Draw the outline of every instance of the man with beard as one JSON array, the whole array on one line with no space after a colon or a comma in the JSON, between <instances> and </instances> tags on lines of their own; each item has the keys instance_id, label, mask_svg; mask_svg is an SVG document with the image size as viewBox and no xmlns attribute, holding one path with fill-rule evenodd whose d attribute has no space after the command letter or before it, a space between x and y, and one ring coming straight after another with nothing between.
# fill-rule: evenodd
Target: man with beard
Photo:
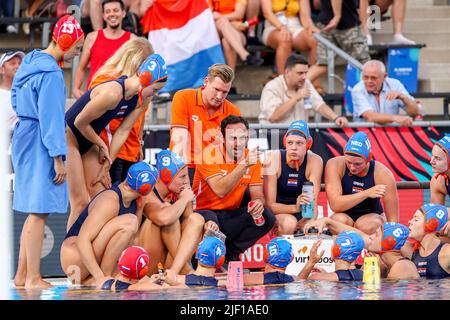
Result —
<instances>
[{"instance_id":1,"label":"man with beard","mask_svg":"<svg viewBox=\"0 0 450 320\"><path fill-rule=\"evenodd\" d=\"M260 102L260 106L261 112L259 116L260 123L264 124L273 123L290 123L296 120L308 120L309 109L312 109L331 121L342 127L346 127L348 122L345 117L339 116L326 104L322 98L314 88L311 82L306 77L309 68L308 63L304 57L297 55L291 55L286 61L284 74L268 82L263 89Z\"/></svg>"},{"instance_id":2,"label":"man with beard","mask_svg":"<svg viewBox=\"0 0 450 320\"><path fill-rule=\"evenodd\" d=\"M103 19L106 24L106 28L91 32L87 35L78 67L75 76L73 90L73 96L78 99L84 92L81 88L83 83L86 68L90 63L90 70L86 87L88 87L96 72L116 51L123 43L137 36L122 29L122 22L126 14L124 3L120 0L105 0L102 2L103 14Z\"/></svg>"}]
</instances>

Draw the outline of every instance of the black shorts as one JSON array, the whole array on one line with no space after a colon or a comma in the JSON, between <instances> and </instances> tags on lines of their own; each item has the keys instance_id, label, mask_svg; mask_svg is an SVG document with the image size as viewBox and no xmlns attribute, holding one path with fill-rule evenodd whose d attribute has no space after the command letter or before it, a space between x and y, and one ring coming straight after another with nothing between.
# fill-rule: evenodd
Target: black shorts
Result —
<instances>
[{"instance_id":1,"label":"black shorts","mask_svg":"<svg viewBox=\"0 0 450 320\"><path fill-rule=\"evenodd\" d=\"M213 211L207 210L195 211L205 218L205 222L210 221L214 221L218 224L220 231L226 235L226 248L227 252L226 256L228 261L237 255L242 253L249 248L254 245L257 241L271 230L275 224L276 219L272 212L269 209L265 208L263 214L265 221L264 225L258 227L255 223L254 220L248 212L246 207L234 210L227 210Z\"/></svg>"}]
</instances>

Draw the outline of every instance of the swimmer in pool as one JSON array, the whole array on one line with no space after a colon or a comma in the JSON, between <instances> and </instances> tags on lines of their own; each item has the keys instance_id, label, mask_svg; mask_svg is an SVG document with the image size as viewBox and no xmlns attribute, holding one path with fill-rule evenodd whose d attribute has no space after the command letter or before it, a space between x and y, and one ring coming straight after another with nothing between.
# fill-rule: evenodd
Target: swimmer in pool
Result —
<instances>
[{"instance_id":1,"label":"swimmer in pool","mask_svg":"<svg viewBox=\"0 0 450 320\"><path fill-rule=\"evenodd\" d=\"M321 219L307 223L304 230L308 230L313 227L318 229L319 235L325 227L335 233L339 233L350 230L357 232L364 240L364 246L369 252L368 256L373 255L378 256L382 277L393 279L415 279L419 278L417 269L411 261L403 256L400 251L404 247L410 231L404 225L394 222L386 222L376 229L375 234L368 235L357 229L326 217Z\"/></svg>"},{"instance_id":2,"label":"swimmer in pool","mask_svg":"<svg viewBox=\"0 0 450 320\"><path fill-rule=\"evenodd\" d=\"M226 286L226 280L217 280L214 276L216 269L221 267L225 260L225 246L222 240L211 236L206 236L199 244L197 248L196 258L198 261L198 265L194 273L186 275L179 275L169 269L165 270L162 280L168 285L174 287L187 288L201 286L211 286L213 287ZM129 288L129 290L146 291L153 288L153 279L146 277L138 283Z\"/></svg>"}]
</instances>

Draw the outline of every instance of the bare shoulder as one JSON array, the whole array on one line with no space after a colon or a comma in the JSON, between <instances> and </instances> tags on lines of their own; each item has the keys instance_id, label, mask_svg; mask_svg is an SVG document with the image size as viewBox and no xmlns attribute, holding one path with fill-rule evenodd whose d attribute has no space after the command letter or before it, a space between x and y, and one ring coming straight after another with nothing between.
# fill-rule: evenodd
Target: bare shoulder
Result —
<instances>
[{"instance_id":1,"label":"bare shoulder","mask_svg":"<svg viewBox=\"0 0 450 320\"><path fill-rule=\"evenodd\" d=\"M323 160L320 155L317 154L309 150L307 153L308 159L308 164L311 159L312 163L319 164L317 163L323 164Z\"/></svg>"},{"instance_id":2,"label":"bare shoulder","mask_svg":"<svg viewBox=\"0 0 450 320\"><path fill-rule=\"evenodd\" d=\"M91 97L92 98L100 95L101 97L107 101L120 101L123 97L123 92L121 84L116 81L109 81L98 85L92 90Z\"/></svg>"},{"instance_id":3,"label":"bare shoulder","mask_svg":"<svg viewBox=\"0 0 450 320\"><path fill-rule=\"evenodd\" d=\"M375 161L374 175L377 180L379 179L383 181L395 181L394 175L393 175L392 171L383 164L381 162Z\"/></svg>"},{"instance_id":4,"label":"bare shoulder","mask_svg":"<svg viewBox=\"0 0 450 320\"><path fill-rule=\"evenodd\" d=\"M93 31L89 33L88 33L85 39L84 45L87 46L91 47L95 41L98 35L98 31Z\"/></svg>"},{"instance_id":5,"label":"bare shoulder","mask_svg":"<svg viewBox=\"0 0 450 320\"><path fill-rule=\"evenodd\" d=\"M340 157L335 157L328 160L326 164L325 169L326 170L328 174L333 173L337 174L337 175L341 176L344 168L345 166L345 158L342 156L338 156Z\"/></svg>"}]
</instances>

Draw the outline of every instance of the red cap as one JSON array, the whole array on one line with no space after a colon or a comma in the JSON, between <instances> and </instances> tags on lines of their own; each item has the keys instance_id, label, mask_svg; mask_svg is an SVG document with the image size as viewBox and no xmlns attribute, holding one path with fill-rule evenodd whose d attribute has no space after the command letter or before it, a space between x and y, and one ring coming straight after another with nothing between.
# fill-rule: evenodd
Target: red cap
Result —
<instances>
[{"instance_id":1,"label":"red cap","mask_svg":"<svg viewBox=\"0 0 450 320\"><path fill-rule=\"evenodd\" d=\"M55 25L52 38L57 44L60 49L64 52L68 51L79 39L83 38L84 34L82 29L77 20L73 17L69 15L64 15L66 16L61 17Z\"/></svg>"},{"instance_id":2,"label":"red cap","mask_svg":"<svg viewBox=\"0 0 450 320\"><path fill-rule=\"evenodd\" d=\"M131 246L124 250L121 255L119 259L118 264L120 272L125 278L132 279L140 279L147 275L148 270L149 256L146 251L142 247L136 246Z\"/></svg>"}]
</instances>

